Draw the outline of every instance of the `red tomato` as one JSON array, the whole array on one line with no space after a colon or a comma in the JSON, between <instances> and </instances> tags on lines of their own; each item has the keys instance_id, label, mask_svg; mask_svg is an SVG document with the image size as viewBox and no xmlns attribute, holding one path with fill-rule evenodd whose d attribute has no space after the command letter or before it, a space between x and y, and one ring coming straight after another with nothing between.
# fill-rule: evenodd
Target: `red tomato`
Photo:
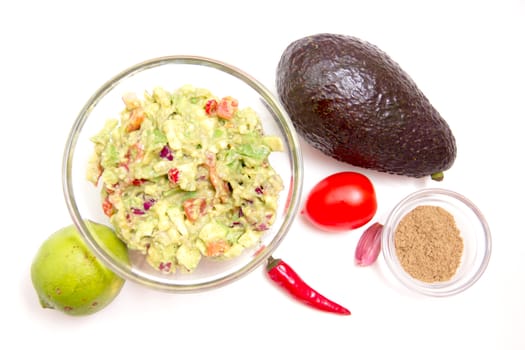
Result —
<instances>
[{"instance_id":1,"label":"red tomato","mask_svg":"<svg viewBox=\"0 0 525 350\"><path fill-rule=\"evenodd\" d=\"M326 231L340 231L349 230L361 227L371 220L377 211L377 203L375 191L372 183L365 175L354 172L340 172L331 175L320 181L310 192L306 200L306 204L303 213L314 225Z\"/></svg>"}]
</instances>

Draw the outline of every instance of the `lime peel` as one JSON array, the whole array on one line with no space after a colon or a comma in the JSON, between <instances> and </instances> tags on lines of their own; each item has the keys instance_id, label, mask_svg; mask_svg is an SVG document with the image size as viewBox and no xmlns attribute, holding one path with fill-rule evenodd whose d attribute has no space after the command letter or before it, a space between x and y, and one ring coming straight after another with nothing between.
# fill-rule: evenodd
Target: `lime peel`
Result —
<instances>
[{"instance_id":1,"label":"lime peel","mask_svg":"<svg viewBox=\"0 0 525 350\"><path fill-rule=\"evenodd\" d=\"M31 267L31 280L42 308L57 310L69 315L80 316L92 314L101 310L111 303L120 292L124 284L125 280L118 276L100 261L87 246L77 229L73 224L55 232L44 241L33 260ZM102 245L120 261L129 264L129 259L127 249L123 242L119 240L110 227L95 222L85 221L86 225L93 234L98 243Z\"/></svg>"}]
</instances>

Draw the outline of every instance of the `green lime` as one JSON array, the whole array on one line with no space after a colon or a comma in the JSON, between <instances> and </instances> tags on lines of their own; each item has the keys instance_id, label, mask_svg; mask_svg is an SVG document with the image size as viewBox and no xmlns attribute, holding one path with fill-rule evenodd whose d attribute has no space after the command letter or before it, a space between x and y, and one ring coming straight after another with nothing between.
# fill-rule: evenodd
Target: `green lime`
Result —
<instances>
[{"instance_id":1,"label":"green lime","mask_svg":"<svg viewBox=\"0 0 525 350\"><path fill-rule=\"evenodd\" d=\"M119 293L125 281L104 265L90 250L74 225L70 225L59 230L51 235L40 247L31 265L31 278L42 307L57 310L70 315L89 315L101 310L114 300ZM127 249L123 242L119 240L112 229L102 224L86 221L86 225L96 238L99 244L105 246L109 252L122 262L129 263Z\"/></svg>"}]
</instances>

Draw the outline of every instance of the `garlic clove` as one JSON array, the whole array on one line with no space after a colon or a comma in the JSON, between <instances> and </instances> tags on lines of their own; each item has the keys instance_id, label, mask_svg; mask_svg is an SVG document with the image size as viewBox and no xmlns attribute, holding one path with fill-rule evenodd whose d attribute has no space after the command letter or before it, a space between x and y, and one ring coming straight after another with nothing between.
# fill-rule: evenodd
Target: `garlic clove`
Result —
<instances>
[{"instance_id":1,"label":"garlic clove","mask_svg":"<svg viewBox=\"0 0 525 350\"><path fill-rule=\"evenodd\" d=\"M367 266L373 264L377 259L381 249L381 236L383 225L377 222L367 228L362 235L359 240L356 248L355 255L355 261L357 265L362 266Z\"/></svg>"}]
</instances>

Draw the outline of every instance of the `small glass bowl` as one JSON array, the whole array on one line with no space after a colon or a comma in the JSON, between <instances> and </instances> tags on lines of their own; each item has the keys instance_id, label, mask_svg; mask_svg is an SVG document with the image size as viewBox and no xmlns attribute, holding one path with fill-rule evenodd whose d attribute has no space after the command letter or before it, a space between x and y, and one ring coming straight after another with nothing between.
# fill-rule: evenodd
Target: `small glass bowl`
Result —
<instances>
[{"instance_id":1,"label":"small glass bowl","mask_svg":"<svg viewBox=\"0 0 525 350\"><path fill-rule=\"evenodd\" d=\"M92 250L109 268L122 277L146 286L166 291L177 292L201 291L225 285L244 276L265 262L286 235L298 210L303 182L303 162L299 141L291 120L277 99L260 83L244 72L228 64L207 57L177 55L157 58L140 63L121 72L101 86L90 98L81 110L73 125L65 146L62 171L64 194L67 206L74 223ZM94 149L90 138L101 130L106 120L111 117L118 117L123 108L122 95L134 91L139 97L146 91L150 92L157 86L172 92L186 84L208 89L217 97L231 96L238 99L240 107L251 107L257 112L261 120L265 134L280 136L284 145L284 152L273 152L270 156L270 162L282 178L285 187L280 196L276 220L272 226L263 236L255 247L247 249L238 257L223 261L203 259L195 271L188 273L178 271L174 274L161 273L150 267L143 255L130 251L131 264L120 261L98 244L94 236L88 229L84 221L89 220L110 226L108 218L104 215L101 207L100 188L86 181L86 172L88 161Z\"/></svg>"},{"instance_id":2,"label":"small glass bowl","mask_svg":"<svg viewBox=\"0 0 525 350\"><path fill-rule=\"evenodd\" d=\"M439 297L455 295L469 288L482 276L488 264L491 253L491 236L488 224L480 210L467 198L453 191L445 189L430 188L420 190L411 194L398 203L385 221L382 237L382 250L385 261L395 277L404 285L414 291L431 296ZM422 205L439 206L453 215L463 241L463 253L461 262L455 274L449 281L430 283L424 282L414 278L405 271L398 260L394 240L397 227L402 218L415 208Z\"/></svg>"}]
</instances>

